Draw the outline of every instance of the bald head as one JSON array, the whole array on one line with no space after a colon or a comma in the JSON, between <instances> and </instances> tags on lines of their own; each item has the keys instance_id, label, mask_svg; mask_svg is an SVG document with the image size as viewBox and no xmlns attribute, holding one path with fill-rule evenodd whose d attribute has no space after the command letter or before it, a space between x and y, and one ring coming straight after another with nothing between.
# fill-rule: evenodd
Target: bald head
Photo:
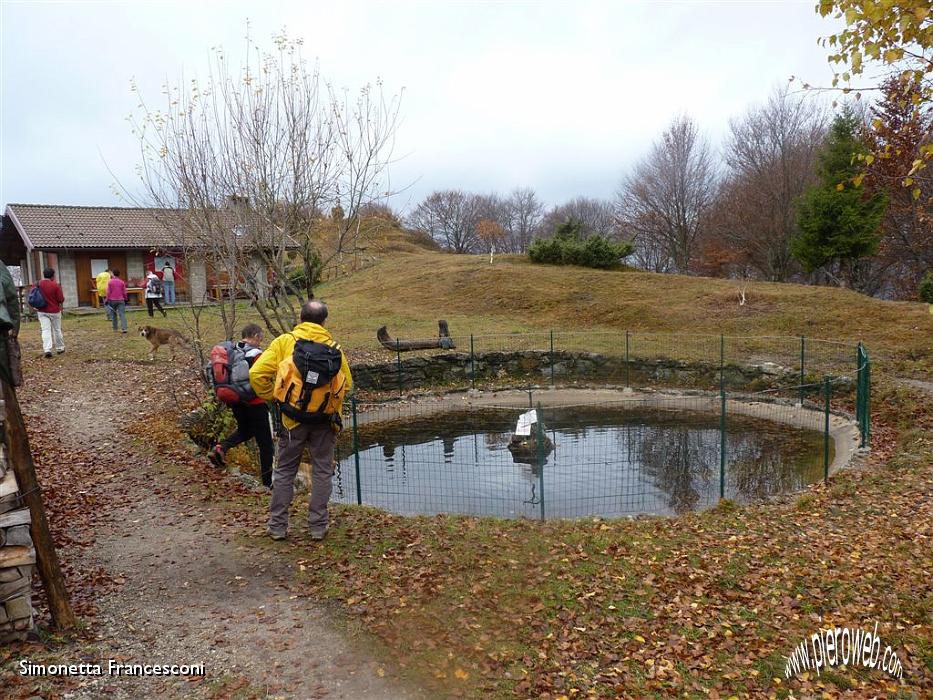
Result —
<instances>
[{"instance_id":1,"label":"bald head","mask_svg":"<svg viewBox=\"0 0 933 700\"><path fill-rule=\"evenodd\" d=\"M328 311L326 306L323 302L315 300L308 300L301 306L300 319L303 322L308 322L315 323L322 326L328 315Z\"/></svg>"}]
</instances>

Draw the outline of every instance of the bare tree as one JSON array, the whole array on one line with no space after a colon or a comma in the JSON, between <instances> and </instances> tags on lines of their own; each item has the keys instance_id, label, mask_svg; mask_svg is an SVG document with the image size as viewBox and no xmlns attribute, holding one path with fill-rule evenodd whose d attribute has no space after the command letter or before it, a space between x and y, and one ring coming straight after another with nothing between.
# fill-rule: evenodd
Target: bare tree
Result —
<instances>
[{"instance_id":1,"label":"bare tree","mask_svg":"<svg viewBox=\"0 0 933 700\"><path fill-rule=\"evenodd\" d=\"M716 207L714 233L727 246L740 252L759 276L772 281L786 281L797 268L788 248L790 240L797 235L797 202L813 180L816 157L823 141L827 123L826 111L812 96L791 93L785 86L775 88L765 105L750 108L744 117L730 121L731 133L724 148L728 173Z\"/></svg>"},{"instance_id":2,"label":"bare tree","mask_svg":"<svg viewBox=\"0 0 933 700\"><path fill-rule=\"evenodd\" d=\"M690 270L710 205L716 196L717 174L708 140L701 136L695 123L686 114L676 118L658 141L653 144L651 152L622 183L617 195L617 213L636 247L635 261L645 267L661 271L672 270L683 273Z\"/></svg>"},{"instance_id":3,"label":"bare tree","mask_svg":"<svg viewBox=\"0 0 933 700\"><path fill-rule=\"evenodd\" d=\"M601 199L584 197L580 196L553 208L543 217L539 226L539 235L543 237L552 237L561 225L572 220L580 226L580 234L585 237L593 234L609 238L616 237L619 232L618 222L612 203Z\"/></svg>"},{"instance_id":4,"label":"bare tree","mask_svg":"<svg viewBox=\"0 0 933 700\"><path fill-rule=\"evenodd\" d=\"M535 191L530 187L514 189L505 201L503 218L500 222L507 234L507 244L511 253L525 253L538 232L540 223L544 212L544 206L537 197Z\"/></svg>"},{"instance_id":5,"label":"bare tree","mask_svg":"<svg viewBox=\"0 0 933 700\"><path fill-rule=\"evenodd\" d=\"M419 204L409 218L409 226L430 236L448 250L455 253L466 253L473 252L478 248L479 240L476 229L477 224L482 217L482 210L489 205L481 197L458 190L434 191Z\"/></svg>"},{"instance_id":6,"label":"bare tree","mask_svg":"<svg viewBox=\"0 0 933 700\"><path fill-rule=\"evenodd\" d=\"M207 79L164 86L167 103L162 110L149 109L140 94L140 111L133 123L141 145L140 175L148 204L179 210L176 233L189 254L201 256L223 279L230 300L220 306L228 335L234 331L237 295L249 296L272 333L290 329L297 319L298 304L287 295L276 295L276 303L270 303L270 293L280 288L293 270L289 260L297 254L304 281L304 294L311 295L318 270L363 244L367 228L361 226L361 210L388 195L387 170L397 129L399 98L384 98L381 83L365 86L354 94L333 88L301 56L300 43L281 35L274 37L275 49L266 53L247 37L247 58L241 68L233 68L222 50L216 50ZM342 215L322 228L320 213L340 206Z\"/></svg>"}]
</instances>

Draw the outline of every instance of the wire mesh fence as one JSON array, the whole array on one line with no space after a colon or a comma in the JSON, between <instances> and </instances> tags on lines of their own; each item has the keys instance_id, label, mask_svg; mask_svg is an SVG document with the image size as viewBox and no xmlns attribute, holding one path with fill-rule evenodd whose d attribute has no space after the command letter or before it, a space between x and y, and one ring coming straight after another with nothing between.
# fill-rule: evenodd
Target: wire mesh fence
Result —
<instances>
[{"instance_id":1,"label":"wire mesh fence","mask_svg":"<svg viewBox=\"0 0 933 700\"><path fill-rule=\"evenodd\" d=\"M796 388L798 402L819 391L823 377L833 377L835 398L857 414L865 446L870 438L870 363L865 346L798 336L741 336L615 332L547 332L452 336L456 349L406 351L384 348L386 362L358 366L359 386L400 394L427 386L482 389L505 385L560 386L599 384L639 388L644 387L739 391ZM414 341L431 342L423 338Z\"/></svg>"},{"instance_id":2,"label":"wire mesh fence","mask_svg":"<svg viewBox=\"0 0 933 700\"><path fill-rule=\"evenodd\" d=\"M499 393L488 399L451 398L419 403L366 403L351 399L348 426L338 445L338 470L334 484L334 500L373 505L404 514L453 513L506 517L551 518L681 513L711 506L724 497L747 503L794 491L827 476L837 461L835 433L853 422L833 412L834 391L847 390L848 381L828 379L820 382L774 387L761 391L729 391L723 384L718 392L639 392L621 397L586 400L575 394L534 390ZM534 408L534 429L522 435L519 417Z\"/></svg>"}]
</instances>

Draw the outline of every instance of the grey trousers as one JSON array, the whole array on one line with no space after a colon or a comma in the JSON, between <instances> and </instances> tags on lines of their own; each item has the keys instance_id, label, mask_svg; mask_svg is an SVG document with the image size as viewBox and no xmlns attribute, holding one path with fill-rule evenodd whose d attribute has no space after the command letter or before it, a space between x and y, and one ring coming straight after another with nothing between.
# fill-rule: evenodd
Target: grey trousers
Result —
<instances>
[{"instance_id":1,"label":"grey trousers","mask_svg":"<svg viewBox=\"0 0 933 700\"><path fill-rule=\"evenodd\" d=\"M301 424L290 430L283 430L278 443L278 461L273 473L273 488L268 525L270 529L280 532L287 531L289 510L294 494L294 481L304 449L309 449L312 466L312 486L309 498L309 530L324 530L328 523L328 504L332 491L332 479L335 469L334 459L336 435L328 423L318 424Z\"/></svg>"}]
</instances>

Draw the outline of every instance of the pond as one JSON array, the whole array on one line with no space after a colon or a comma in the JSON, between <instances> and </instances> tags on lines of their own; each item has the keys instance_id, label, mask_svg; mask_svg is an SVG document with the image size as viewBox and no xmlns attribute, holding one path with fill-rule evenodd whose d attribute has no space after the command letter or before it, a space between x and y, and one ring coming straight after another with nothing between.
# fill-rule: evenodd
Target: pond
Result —
<instances>
[{"instance_id":1,"label":"pond","mask_svg":"<svg viewBox=\"0 0 933 700\"><path fill-rule=\"evenodd\" d=\"M338 449L339 468L334 481L334 501L372 505L400 514L458 513L484 516L541 518L608 517L642 514L673 515L714 506L719 501L721 439L719 415L710 413L642 407L618 409L604 406L545 408L544 427L553 447L540 465L535 454L512 454L508 448L520 409L484 409L420 416L359 427L359 480L355 457L348 439ZM727 418L724 491L727 498L746 503L797 490L823 477L823 438L820 432L735 414Z\"/></svg>"}]
</instances>

